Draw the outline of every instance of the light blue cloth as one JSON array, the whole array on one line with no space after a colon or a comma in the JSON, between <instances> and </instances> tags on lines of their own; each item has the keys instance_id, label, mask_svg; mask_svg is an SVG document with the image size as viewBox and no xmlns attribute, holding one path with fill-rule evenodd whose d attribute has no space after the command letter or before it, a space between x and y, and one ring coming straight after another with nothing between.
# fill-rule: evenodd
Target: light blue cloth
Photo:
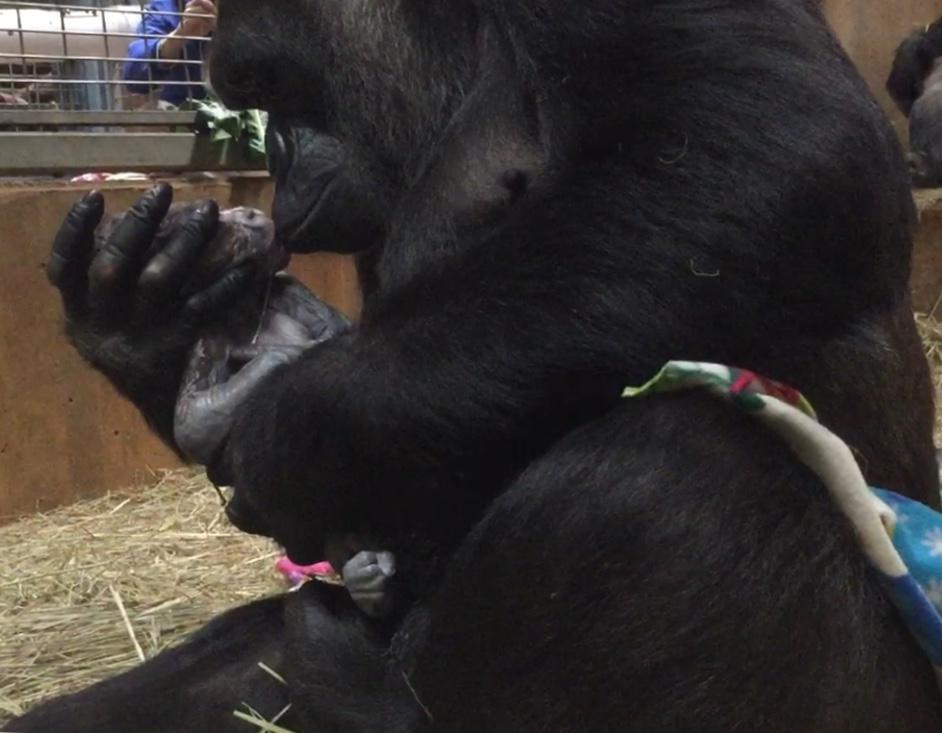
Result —
<instances>
[{"instance_id":1,"label":"light blue cloth","mask_svg":"<svg viewBox=\"0 0 942 733\"><path fill-rule=\"evenodd\" d=\"M891 535L892 542L909 572L904 576L896 577L880 574L884 587L934 666L942 668L942 515L920 503L886 490L872 488L873 493L892 509L896 517L896 523Z\"/></svg>"}]
</instances>

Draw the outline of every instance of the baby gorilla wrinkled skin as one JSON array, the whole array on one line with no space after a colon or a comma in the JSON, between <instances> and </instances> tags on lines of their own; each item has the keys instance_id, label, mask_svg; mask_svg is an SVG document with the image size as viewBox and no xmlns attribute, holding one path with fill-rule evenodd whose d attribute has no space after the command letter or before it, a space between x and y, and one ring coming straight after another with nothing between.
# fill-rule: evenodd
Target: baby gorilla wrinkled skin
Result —
<instances>
[{"instance_id":1,"label":"baby gorilla wrinkled skin","mask_svg":"<svg viewBox=\"0 0 942 733\"><path fill-rule=\"evenodd\" d=\"M235 407L241 403L255 384L280 365L290 363L308 348L349 328L347 319L318 299L298 281L285 273L276 273L260 293L249 293L222 322L207 329L193 348L183 379L175 412L174 433L177 444L192 461L206 465L214 456L227 435Z\"/></svg>"},{"instance_id":2,"label":"baby gorilla wrinkled skin","mask_svg":"<svg viewBox=\"0 0 942 733\"><path fill-rule=\"evenodd\" d=\"M290 363L307 349L347 330L351 325L344 316L319 299L301 283L281 270L291 257L275 239L273 222L259 210L240 207L220 212L217 230L194 264L183 294L197 293L215 282L226 270L244 263L254 263L257 268L254 286L246 289L228 308L206 324L191 352L176 404L174 433L178 446L194 463L209 464L227 436L234 412L260 380L282 364ZM353 601L368 616L383 617L393 613L395 559L391 553L366 550L360 538L347 538L330 543L337 551L332 553ZM146 256L149 261L173 242L188 219L204 202L171 205ZM128 213L105 217L96 231L95 252L99 253ZM265 528L252 526L239 510L237 501L228 508L234 523L249 532L265 532Z\"/></svg>"},{"instance_id":3,"label":"baby gorilla wrinkled skin","mask_svg":"<svg viewBox=\"0 0 942 733\"><path fill-rule=\"evenodd\" d=\"M257 266L259 285L263 286L269 277L287 266L291 256L276 239L273 222L257 209L244 207L220 211L215 232L190 268L190 276L180 293L184 296L201 291L219 279L224 272L232 267L251 262ZM152 261L159 253L172 254L167 248L172 247L176 236L191 217L210 204L204 200L188 203L174 204L170 206L144 256L145 261ZM98 255L106 246L109 239L133 213L123 212L115 215L104 215L95 232L94 254ZM246 322L238 315L227 317L238 327L244 327Z\"/></svg>"},{"instance_id":4,"label":"baby gorilla wrinkled skin","mask_svg":"<svg viewBox=\"0 0 942 733\"><path fill-rule=\"evenodd\" d=\"M181 294L184 298L204 290L229 269L246 264L255 268L254 284L239 295L229 307L200 328L199 339L192 348L174 413L174 434L178 448L192 461L207 465L227 436L233 411L255 384L280 365L294 360L303 350L350 328L346 318L324 303L293 277L281 272L291 257L275 238L274 223L258 209L241 207L220 212L214 235L193 264ZM171 205L144 257L149 261L173 248L187 222L206 202ZM102 252L111 236L131 213L104 217L95 234L95 253Z\"/></svg>"}]
</instances>

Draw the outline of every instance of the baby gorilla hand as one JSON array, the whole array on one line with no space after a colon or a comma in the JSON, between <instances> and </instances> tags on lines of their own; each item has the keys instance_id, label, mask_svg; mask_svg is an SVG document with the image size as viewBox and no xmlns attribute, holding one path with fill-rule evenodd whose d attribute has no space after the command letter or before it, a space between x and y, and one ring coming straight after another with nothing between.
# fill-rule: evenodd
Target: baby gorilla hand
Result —
<instances>
[{"instance_id":1,"label":"baby gorilla hand","mask_svg":"<svg viewBox=\"0 0 942 733\"><path fill-rule=\"evenodd\" d=\"M184 378L176 406L174 424L174 438L181 451L193 462L209 466L227 439L235 412L259 383L278 367L293 361L301 355L306 347L299 345L268 346L258 349L247 348L235 349L214 342L212 338L202 338L194 348ZM231 365L240 362L245 364L235 372Z\"/></svg>"},{"instance_id":2,"label":"baby gorilla hand","mask_svg":"<svg viewBox=\"0 0 942 733\"><path fill-rule=\"evenodd\" d=\"M148 256L149 249L172 202L172 188L162 184L141 198L109 235L101 247L95 248L95 231L104 214L104 200L97 191L89 194L72 208L57 234L47 268L48 277L62 295L68 335L82 356L107 376L127 396L134 401L162 437L172 444L173 407L190 346L195 342L197 330L204 321L226 306L250 282L254 265L230 269L206 289L184 298L181 292L190 269L217 228L219 211L211 201L196 209L176 231L166 246Z\"/></svg>"},{"instance_id":3,"label":"baby gorilla hand","mask_svg":"<svg viewBox=\"0 0 942 733\"><path fill-rule=\"evenodd\" d=\"M346 588L355 604L366 614L374 618L384 618L392 614L395 609L395 597L393 579L396 572L395 556L386 550L380 552L362 551L352 557L343 567L341 573Z\"/></svg>"},{"instance_id":4,"label":"baby gorilla hand","mask_svg":"<svg viewBox=\"0 0 942 733\"><path fill-rule=\"evenodd\" d=\"M344 316L319 299L300 282L282 272L270 281L268 296L260 314L243 311L241 316L234 312L227 328L211 330L202 336L193 351L182 381L175 413L174 435L177 444L188 458L207 467L213 465L229 435L236 410L272 371L299 358L306 350L345 331L351 325ZM219 471L212 473L216 480L222 479ZM247 321L239 324L239 317L248 317Z\"/></svg>"}]
</instances>

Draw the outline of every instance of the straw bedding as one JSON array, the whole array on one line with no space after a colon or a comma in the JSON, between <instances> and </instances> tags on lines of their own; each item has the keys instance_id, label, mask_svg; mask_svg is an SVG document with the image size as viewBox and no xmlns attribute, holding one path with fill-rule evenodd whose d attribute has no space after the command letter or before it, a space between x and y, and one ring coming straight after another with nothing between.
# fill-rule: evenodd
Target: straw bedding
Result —
<instances>
[{"instance_id":1,"label":"straw bedding","mask_svg":"<svg viewBox=\"0 0 942 733\"><path fill-rule=\"evenodd\" d=\"M923 315L919 314L916 318L920 333L933 374L933 381L935 389L936 419L935 433L936 445L942 445L942 321L938 320L934 314Z\"/></svg>"},{"instance_id":2,"label":"straw bedding","mask_svg":"<svg viewBox=\"0 0 942 733\"><path fill-rule=\"evenodd\" d=\"M149 658L226 608L284 589L274 570L275 548L267 541L242 534L232 529L221 512L220 498L202 474L184 470L157 474L153 484L128 493L117 493L19 521L0 530L0 719L19 713L43 699L79 688L132 667L143 658Z\"/></svg>"}]
</instances>

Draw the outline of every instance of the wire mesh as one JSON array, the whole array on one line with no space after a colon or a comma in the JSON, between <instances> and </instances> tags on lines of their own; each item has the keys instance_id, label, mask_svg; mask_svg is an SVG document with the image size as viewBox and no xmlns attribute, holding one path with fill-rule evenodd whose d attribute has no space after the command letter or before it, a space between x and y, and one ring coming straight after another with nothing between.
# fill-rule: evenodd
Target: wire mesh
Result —
<instances>
[{"instance_id":1,"label":"wire mesh","mask_svg":"<svg viewBox=\"0 0 942 733\"><path fill-rule=\"evenodd\" d=\"M185 0L72 0L68 2L0 0L0 109L83 111L173 110L205 95L202 65L209 39L208 35L186 35L188 27L213 16L190 10L184 24Z\"/></svg>"}]
</instances>

